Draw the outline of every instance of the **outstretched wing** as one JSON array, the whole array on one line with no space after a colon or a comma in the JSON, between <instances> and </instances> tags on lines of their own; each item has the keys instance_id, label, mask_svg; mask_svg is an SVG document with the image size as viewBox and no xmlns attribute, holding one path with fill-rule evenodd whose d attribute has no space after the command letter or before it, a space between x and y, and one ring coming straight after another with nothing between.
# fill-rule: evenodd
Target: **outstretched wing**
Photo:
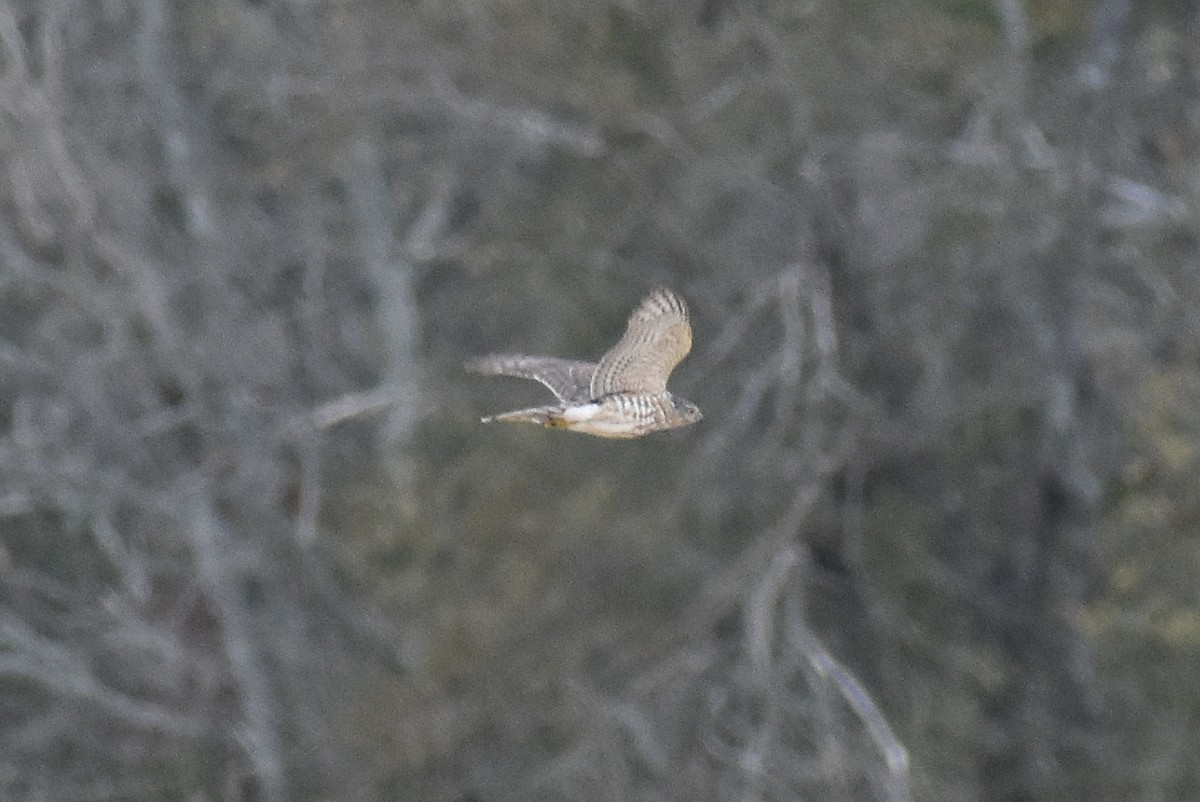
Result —
<instances>
[{"instance_id":1,"label":"outstretched wing","mask_svg":"<svg viewBox=\"0 0 1200 802\"><path fill-rule=\"evenodd\" d=\"M617 392L659 394L665 392L667 380L673 369L690 351L692 338L687 309L682 299L668 289L658 288L645 298L632 314L622 339L602 357L591 379L590 394L594 398Z\"/></svg>"},{"instance_id":2,"label":"outstretched wing","mask_svg":"<svg viewBox=\"0 0 1200 802\"><path fill-rule=\"evenodd\" d=\"M529 379L540 382L547 387L564 403L578 403L590 400L589 387L597 367L595 363L546 357L515 355L491 355L467 362L467 370L486 375L505 375Z\"/></svg>"}]
</instances>

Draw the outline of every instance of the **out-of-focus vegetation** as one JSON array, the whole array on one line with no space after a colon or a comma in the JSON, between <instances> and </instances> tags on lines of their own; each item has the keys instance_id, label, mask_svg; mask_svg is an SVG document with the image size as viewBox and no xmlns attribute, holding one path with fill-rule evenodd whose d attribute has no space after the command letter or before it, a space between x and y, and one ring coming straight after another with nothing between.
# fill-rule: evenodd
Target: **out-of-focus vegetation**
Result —
<instances>
[{"instance_id":1,"label":"out-of-focus vegetation","mask_svg":"<svg viewBox=\"0 0 1200 802\"><path fill-rule=\"evenodd\" d=\"M1200 13L1191 2L960 0L402 3L398 2L1 0L0 21L0 798L18 800L1008 800L1200 800L1200 95ZM672 384L706 412L701 425L624 443L520 427L481 427L478 416L546 397L540 387L464 375L463 359L495 349L594 358L615 341L633 304L656 283L677 289L691 304L697 344Z\"/></svg>"}]
</instances>

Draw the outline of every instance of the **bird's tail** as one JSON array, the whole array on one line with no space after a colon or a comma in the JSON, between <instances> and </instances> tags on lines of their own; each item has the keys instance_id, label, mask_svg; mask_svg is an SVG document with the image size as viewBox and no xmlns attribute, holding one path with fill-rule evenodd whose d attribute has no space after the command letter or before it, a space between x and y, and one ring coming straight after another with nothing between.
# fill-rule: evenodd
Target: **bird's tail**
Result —
<instances>
[{"instance_id":1,"label":"bird's tail","mask_svg":"<svg viewBox=\"0 0 1200 802\"><path fill-rule=\"evenodd\" d=\"M539 425L552 428L561 426L563 409L559 406L543 406L507 412L481 418L483 423L490 423L499 422L503 423L524 422L535 423Z\"/></svg>"}]
</instances>

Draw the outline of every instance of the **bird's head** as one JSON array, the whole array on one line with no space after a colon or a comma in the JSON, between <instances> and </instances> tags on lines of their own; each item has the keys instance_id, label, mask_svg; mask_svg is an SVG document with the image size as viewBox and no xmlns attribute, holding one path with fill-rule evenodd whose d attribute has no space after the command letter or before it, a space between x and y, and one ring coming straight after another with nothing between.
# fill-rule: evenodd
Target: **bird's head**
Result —
<instances>
[{"instance_id":1,"label":"bird's head","mask_svg":"<svg viewBox=\"0 0 1200 802\"><path fill-rule=\"evenodd\" d=\"M681 419L680 426L695 423L702 420L703 416L699 408L693 403L685 399L677 397L672 397L672 403L675 410L679 415Z\"/></svg>"}]
</instances>

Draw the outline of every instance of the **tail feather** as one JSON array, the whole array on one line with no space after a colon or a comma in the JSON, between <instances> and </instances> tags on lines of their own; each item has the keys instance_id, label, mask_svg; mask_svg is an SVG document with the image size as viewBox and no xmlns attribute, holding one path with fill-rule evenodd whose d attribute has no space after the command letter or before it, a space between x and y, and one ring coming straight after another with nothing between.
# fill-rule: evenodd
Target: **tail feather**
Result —
<instances>
[{"instance_id":1,"label":"tail feather","mask_svg":"<svg viewBox=\"0 0 1200 802\"><path fill-rule=\"evenodd\" d=\"M555 421L560 421L563 410L560 406L544 406L512 411L484 417L480 420L484 423L505 423L528 422L550 427L555 426Z\"/></svg>"}]
</instances>

